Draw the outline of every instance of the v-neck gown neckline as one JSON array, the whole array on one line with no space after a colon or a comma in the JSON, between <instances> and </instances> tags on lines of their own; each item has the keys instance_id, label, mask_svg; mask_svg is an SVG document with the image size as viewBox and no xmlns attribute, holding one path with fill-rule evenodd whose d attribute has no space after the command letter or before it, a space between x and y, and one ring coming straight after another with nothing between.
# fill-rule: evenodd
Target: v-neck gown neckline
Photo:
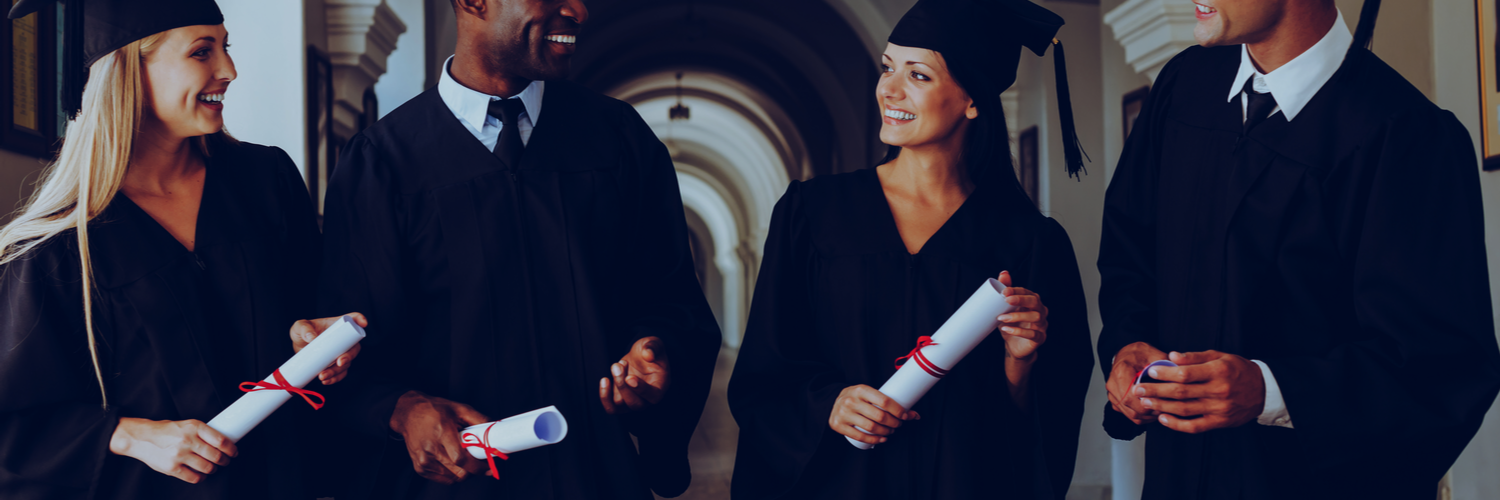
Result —
<instances>
[{"instance_id":1,"label":"v-neck gown neckline","mask_svg":"<svg viewBox=\"0 0 1500 500\"><path fill-rule=\"evenodd\" d=\"M921 255L939 235L943 235L958 217L971 203L980 187L976 186L953 213L949 214L936 231L929 235L916 252L912 252L908 249L898 224L894 210L884 191L884 187L877 170L878 166L867 169L869 179L879 203L885 210L888 233L893 236L897 247L909 257L916 257Z\"/></svg>"}]
</instances>

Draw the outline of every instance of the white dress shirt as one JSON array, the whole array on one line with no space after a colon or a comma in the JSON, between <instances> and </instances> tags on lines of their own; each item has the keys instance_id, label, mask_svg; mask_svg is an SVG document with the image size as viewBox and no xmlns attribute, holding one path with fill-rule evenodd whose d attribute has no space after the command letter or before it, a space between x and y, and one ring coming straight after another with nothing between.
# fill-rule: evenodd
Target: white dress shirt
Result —
<instances>
[{"instance_id":1,"label":"white dress shirt","mask_svg":"<svg viewBox=\"0 0 1500 500\"><path fill-rule=\"evenodd\" d=\"M1277 105L1270 114L1282 113L1287 121L1292 121L1340 67L1353 41L1340 11L1337 19L1328 32L1314 45L1285 64L1270 73L1262 74L1253 63L1247 47L1242 46L1241 64L1229 91L1228 100L1241 99L1242 113L1247 112L1248 98L1243 91L1247 79L1253 79L1253 89L1260 93L1270 92ZM1256 420L1261 425L1294 428L1288 409L1278 384L1268 365L1258 360L1251 360L1259 366L1265 386L1264 410ZM1249 116L1242 116L1243 121Z\"/></svg>"},{"instance_id":2,"label":"white dress shirt","mask_svg":"<svg viewBox=\"0 0 1500 500\"><path fill-rule=\"evenodd\" d=\"M488 114L489 102L501 100L501 97L488 95L464 86L451 77L450 68L453 58L451 55L444 63L438 87L440 97L464 126L489 150L493 151L504 123L497 118ZM518 130L523 145L527 144L532 131L540 118L545 82L533 81L523 91L508 99L521 99L525 109L518 122Z\"/></svg>"}]
</instances>

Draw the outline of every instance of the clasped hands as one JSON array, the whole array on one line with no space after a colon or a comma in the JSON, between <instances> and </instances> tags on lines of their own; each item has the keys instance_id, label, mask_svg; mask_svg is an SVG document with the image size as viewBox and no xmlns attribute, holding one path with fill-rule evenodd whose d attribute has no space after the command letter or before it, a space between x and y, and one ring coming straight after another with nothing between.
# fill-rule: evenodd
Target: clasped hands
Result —
<instances>
[{"instance_id":1,"label":"clasped hands","mask_svg":"<svg viewBox=\"0 0 1500 500\"><path fill-rule=\"evenodd\" d=\"M399 398L389 424L392 430L403 436L414 469L422 477L443 484L453 484L488 470L486 460L473 458L461 442L460 432L465 428L495 420L468 405L410 390ZM600 402L607 414L618 415L642 410L661 401L670 385L670 368L663 341L657 337L646 337L635 342L628 353L610 367L610 377L602 378L599 385Z\"/></svg>"},{"instance_id":2,"label":"clasped hands","mask_svg":"<svg viewBox=\"0 0 1500 500\"><path fill-rule=\"evenodd\" d=\"M1181 353L1177 352L1165 353L1144 342L1136 342L1121 349L1115 358L1106 387L1112 408L1140 426L1155 420L1171 430L1194 434L1216 429L1237 427L1255 420L1263 411L1265 395L1264 379L1258 365L1242 356L1215 351ZM1160 382L1134 385L1138 373L1152 362L1166 359L1179 367L1156 366L1147 374Z\"/></svg>"}]
</instances>

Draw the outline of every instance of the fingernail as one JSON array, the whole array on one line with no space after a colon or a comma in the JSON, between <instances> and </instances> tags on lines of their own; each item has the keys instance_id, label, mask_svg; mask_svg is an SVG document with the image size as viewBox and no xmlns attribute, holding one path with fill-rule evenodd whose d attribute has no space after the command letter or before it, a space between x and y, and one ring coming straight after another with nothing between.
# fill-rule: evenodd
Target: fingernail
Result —
<instances>
[{"instance_id":1,"label":"fingernail","mask_svg":"<svg viewBox=\"0 0 1500 500\"><path fill-rule=\"evenodd\" d=\"M879 439L880 444L881 443L883 443L887 442L888 438L883 437Z\"/></svg>"},{"instance_id":2,"label":"fingernail","mask_svg":"<svg viewBox=\"0 0 1500 500\"><path fill-rule=\"evenodd\" d=\"M600 387L603 388L607 387L608 382L607 378L601 378L600 383Z\"/></svg>"},{"instance_id":3,"label":"fingernail","mask_svg":"<svg viewBox=\"0 0 1500 500\"><path fill-rule=\"evenodd\" d=\"M1141 398L1142 405L1148 408L1154 408L1154 401L1150 399L1143 398L1142 400Z\"/></svg>"},{"instance_id":4,"label":"fingernail","mask_svg":"<svg viewBox=\"0 0 1500 500\"><path fill-rule=\"evenodd\" d=\"M1000 315L997 319L1002 322L1010 322L1010 316L1009 314Z\"/></svg>"},{"instance_id":5,"label":"fingernail","mask_svg":"<svg viewBox=\"0 0 1500 500\"><path fill-rule=\"evenodd\" d=\"M1157 378L1158 376L1158 368L1154 367L1152 367L1148 372L1149 376L1153 378Z\"/></svg>"},{"instance_id":6,"label":"fingernail","mask_svg":"<svg viewBox=\"0 0 1500 500\"><path fill-rule=\"evenodd\" d=\"M616 376L619 376L623 374L623 371L619 365L612 365L611 369L611 373Z\"/></svg>"}]
</instances>

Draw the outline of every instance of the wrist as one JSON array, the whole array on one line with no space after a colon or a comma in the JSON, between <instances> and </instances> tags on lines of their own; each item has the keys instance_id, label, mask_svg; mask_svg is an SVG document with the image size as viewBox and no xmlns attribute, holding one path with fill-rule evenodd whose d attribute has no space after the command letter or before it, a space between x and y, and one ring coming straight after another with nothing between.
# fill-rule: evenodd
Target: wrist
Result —
<instances>
[{"instance_id":1,"label":"wrist","mask_svg":"<svg viewBox=\"0 0 1500 500\"><path fill-rule=\"evenodd\" d=\"M405 432L404 430L407 416L413 408L428 401L427 396L421 392L413 390L402 394L398 399L389 421L390 430L404 436Z\"/></svg>"},{"instance_id":2,"label":"wrist","mask_svg":"<svg viewBox=\"0 0 1500 500\"><path fill-rule=\"evenodd\" d=\"M133 428L144 419L120 417L109 441L109 453L125 456L130 454L131 445L134 440L132 433Z\"/></svg>"}]
</instances>

